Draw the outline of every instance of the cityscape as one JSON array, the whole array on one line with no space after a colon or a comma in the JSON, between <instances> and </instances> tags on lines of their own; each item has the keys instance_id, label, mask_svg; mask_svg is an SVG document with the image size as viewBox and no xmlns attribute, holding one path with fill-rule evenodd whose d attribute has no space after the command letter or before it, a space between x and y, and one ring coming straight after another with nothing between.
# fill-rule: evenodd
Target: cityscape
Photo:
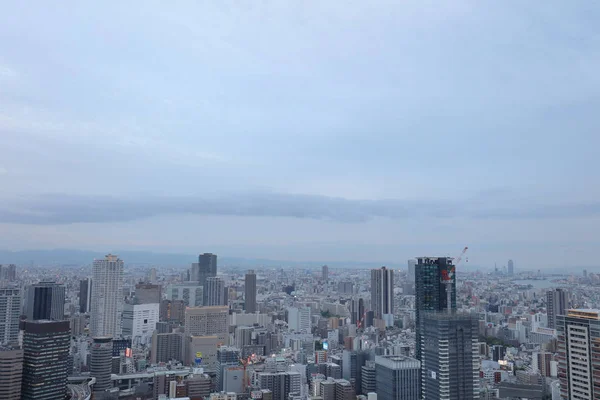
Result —
<instances>
[{"instance_id":1,"label":"cityscape","mask_svg":"<svg viewBox=\"0 0 600 400\"><path fill-rule=\"evenodd\" d=\"M505 267L487 271L464 272L460 266L468 261L468 246L456 257L419 257L408 260L404 268L343 269L324 266L317 268L258 268L251 270L221 265L216 254L202 253L189 267L130 265L113 253L83 266L32 267L7 264L0 266L0 350L0 398L9 400L28 399L234 400L239 399L323 400L514 399L592 399L600 396L596 353L600 351L600 274L588 273L545 276L539 272L520 269L517 261L508 260Z\"/></svg>"}]
</instances>

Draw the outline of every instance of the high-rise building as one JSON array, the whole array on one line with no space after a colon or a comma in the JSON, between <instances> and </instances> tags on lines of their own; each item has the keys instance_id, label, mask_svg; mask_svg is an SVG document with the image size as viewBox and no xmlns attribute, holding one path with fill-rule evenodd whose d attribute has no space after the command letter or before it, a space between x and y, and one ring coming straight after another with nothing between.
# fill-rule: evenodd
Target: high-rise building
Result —
<instances>
[{"instance_id":1,"label":"high-rise building","mask_svg":"<svg viewBox=\"0 0 600 400\"><path fill-rule=\"evenodd\" d=\"M0 281L3 281L12 282L16 280L16 266L15 264L3 265L0 264Z\"/></svg>"},{"instance_id":2,"label":"high-rise building","mask_svg":"<svg viewBox=\"0 0 600 400\"><path fill-rule=\"evenodd\" d=\"M22 374L23 366L23 349L1 346L0 347L0 399L7 400L21 400L21 395Z\"/></svg>"},{"instance_id":3,"label":"high-rise building","mask_svg":"<svg viewBox=\"0 0 600 400\"><path fill-rule=\"evenodd\" d=\"M207 278L210 277L217 277L217 255L210 253L199 254L198 263L192 264L191 279L193 281L197 281L199 285L205 287ZM206 290L204 290L204 305L208 304L207 301L207 296L208 294Z\"/></svg>"},{"instance_id":4,"label":"high-rise building","mask_svg":"<svg viewBox=\"0 0 600 400\"><path fill-rule=\"evenodd\" d=\"M329 270L327 265L323 265L322 268L322 281L324 282L328 282L328 274Z\"/></svg>"},{"instance_id":5,"label":"high-rise building","mask_svg":"<svg viewBox=\"0 0 600 400\"><path fill-rule=\"evenodd\" d=\"M146 284L140 283L135 285L135 304L160 304L162 297L162 289L161 285L153 284Z\"/></svg>"},{"instance_id":6,"label":"high-rise building","mask_svg":"<svg viewBox=\"0 0 600 400\"><path fill-rule=\"evenodd\" d=\"M288 325L289 329L298 332L311 333L311 311L310 307L288 307Z\"/></svg>"},{"instance_id":7,"label":"high-rise building","mask_svg":"<svg viewBox=\"0 0 600 400\"><path fill-rule=\"evenodd\" d=\"M415 274L417 262L417 260L413 259L409 259L407 263L408 267L408 277L409 283L414 284L415 282Z\"/></svg>"},{"instance_id":8,"label":"high-rise building","mask_svg":"<svg viewBox=\"0 0 600 400\"><path fill-rule=\"evenodd\" d=\"M93 387L94 396L100 396L113 387L111 378L113 349L113 341L111 336L104 336L102 337L94 337L90 350L91 357L90 366L90 376L97 379Z\"/></svg>"},{"instance_id":9,"label":"high-rise building","mask_svg":"<svg viewBox=\"0 0 600 400\"><path fill-rule=\"evenodd\" d=\"M166 296L167 300L182 300L185 306L190 307L196 307L206 305L204 296L205 290L205 286L199 286L198 282L192 281L182 283L175 283L168 286L166 292Z\"/></svg>"},{"instance_id":10,"label":"high-rise building","mask_svg":"<svg viewBox=\"0 0 600 400\"><path fill-rule=\"evenodd\" d=\"M447 291L451 289L451 309L456 309L456 282L453 277L451 285L442 282L442 278L450 275L453 265L452 258L440 257L419 257L417 261L415 272L415 285L416 295L415 300L416 332L416 358L422 361L421 356L421 341L422 337L421 330L421 316L424 312L433 311L444 311L448 309L448 300Z\"/></svg>"},{"instance_id":11,"label":"high-rise building","mask_svg":"<svg viewBox=\"0 0 600 400\"><path fill-rule=\"evenodd\" d=\"M29 320L64 320L65 296L65 286L54 282L41 282L28 286L27 292L27 310L26 315Z\"/></svg>"},{"instance_id":12,"label":"high-rise building","mask_svg":"<svg viewBox=\"0 0 600 400\"><path fill-rule=\"evenodd\" d=\"M22 302L21 289L17 288L0 288L0 345L10 343L17 343L19 336L19 319L21 312L21 306Z\"/></svg>"},{"instance_id":13,"label":"high-rise building","mask_svg":"<svg viewBox=\"0 0 600 400\"><path fill-rule=\"evenodd\" d=\"M151 268L149 275L149 279L150 283L152 283L157 281L157 272L156 268Z\"/></svg>"},{"instance_id":14,"label":"high-rise building","mask_svg":"<svg viewBox=\"0 0 600 400\"><path fill-rule=\"evenodd\" d=\"M354 298L351 303L351 324L357 325L357 327L364 327L364 319L365 313L364 298Z\"/></svg>"},{"instance_id":15,"label":"high-rise building","mask_svg":"<svg viewBox=\"0 0 600 400\"><path fill-rule=\"evenodd\" d=\"M400 356L375 356L375 365L376 389L378 399L385 400L420 400L420 395L419 376L421 372L421 365L419 361L412 358Z\"/></svg>"},{"instance_id":16,"label":"high-rise building","mask_svg":"<svg viewBox=\"0 0 600 400\"><path fill-rule=\"evenodd\" d=\"M158 333L156 330L153 334L152 342L151 359L152 364L162 363L162 362L166 363L172 360L181 361L183 360L183 334L174 332L172 333Z\"/></svg>"},{"instance_id":17,"label":"high-rise building","mask_svg":"<svg viewBox=\"0 0 600 400\"><path fill-rule=\"evenodd\" d=\"M185 334L193 336L209 336L214 335L218 336L221 341L226 341L228 334L228 307L224 306L207 306L205 307L190 307L185 310Z\"/></svg>"},{"instance_id":18,"label":"high-rise building","mask_svg":"<svg viewBox=\"0 0 600 400\"><path fill-rule=\"evenodd\" d=\"M90 320L90 327L91 333L95 336L111 336L114 338L119 337L121 333L121 316L123 309L123 290L122 292L124 262L115 255L109 254L104 259L94 260L93 267L93 275L92 280L93 284Z\"/></svg>"},{"instance_id":19,"label":"high-rise building","mask_svg":"<svg viewBox=\"0 0 600 400\"><path fill-rule=\"evenodd\" d=\"M548 327L556 330L556 317L559 315L565 315L569 306L569 300L568 293L563 289L559 288L555 288L547 291L546 299L547 301L547 313Z\"/></svg>"},{"instance_id":20,"label":"high-rise building","mask_svg":"<svg viewBox=\"0 0 600 400\"><path fill-rule=\"evenodd\" d=\"M508 264L507 271L508 275L513 276L514 274L514 264L513 260L508 260Z\"/></svg>"},{"instance_id":21,"label":"high-rise building","mask_svg":"<svg viewBox=\"0 0 600 400\"><path fill-rule=\"evenodd\" d=\"M183 324L185 320L185 310L186 306L183 300L162 300L160 306L160 320L162 321L173 322Z\"/></svg>"},{"instance_id":22,"label":"high-rise building","mask_svg":"<svg viewBox=\"0 0 600 400\"><path fill-rule=\"evenodd\" d=\"M582 309L571 309L564 315L556 315L556 328L558 332L558 376L560 380L560 394L563 399L578 400L600 400L600 380L596 377L600 376L600 366L597 361L600 357L600 349L597 344L600 340L600 310Z\"/></svg>"},{"instance_id":23,"label":"high-rise building","mask_svg":"<svg viewBox=\"0 0 600 400\"><path fill-rule=\"evenodd\" d=\"M223 378L224 369L227 367L240 365L239 361L241 356L240 350L238 348L225 346L221 346L217 351L217 362L216 379L215 386L217 391L223 391Z\"/></svg>"},{"instance_id":24,"label":"high-rise building","mask_svg":"<svg viewBox=\"0 0 600 400\"><path fill-rule=\"evenodd\" d=\"M376 391L376 368L375 361L367 361L365 365L361 369L361 390L360 394L367 395L371 393Z\"/></svg>"},{"instance_id":25,"label":"high-rise building","mask_svg":"<svg viewBox=\"0 0 600 400\"><path fill-rule=\"evenodd\" d=\"M370 350L344 350L342 354L342 377L352 383L358 395L362 393L362 368L367 362L369 360L373 358Z\"/></svg>"},{"instance_id":26,"label":"high-rise building","mask_svg":"<svg viewBox=\"0 0 600 400\"><path fill-rule=\"evenodd\" d=\"M21 395L22 400L53 400L65 398L66 393L70 344L70 334L69 321L59 321L37 320L35 321L22 321L23 335L23 375Z\"/></svg>"},{"instance_id":27,"label":"high-rise building","mask_svg":"<svg viewBox=\"0 0 600 400\"><path fill-rule=\"evenodd\" d=\"M209 306L219 306L226 305L228 300L225 296L225 285L224 280L218 277L207 277L205 282L204 290L206 294L205 298L206 300L204 305Z\"/></svg>"},{"instance_id":28,"label":"high-rise building","mask_svg":"<svg viewBox=\"0 0 600 400\"><path fill-rule=\"evenodd\" d=\"M532 369L539 371L541 376L546 377L552 377L552 370L553 354L549 352L543 351L538 352L534 352L532 355Z\"/></svg>"},{"instance_id":29,"label":"high-rise building","mask_svg":"<svg viewBox=\"0 0 600 400\"><path fill-rule=\"evenodd\" d=\"M255 313L257 310L257 304L256 300L257 292L257 277L254 270L249 270L245 277L245 291L244 308L247 313Z\"/></svg>"},{"instance_id":30,"label":"high-rise building","mask_svg":"<svg viewBox=\"0 0 600 400\"><path fill-rule=\"evenodd\" d=\"M151 336L156 327L156 323L159 322L159 303L146 303L144 304L125 304L122 316L122 332L123 336L130 337L136 342L137 341Z\"/></svg>"},{"instance_id":31,"label":"high-rise building","mask_svg":"<svg viewBox=\"0 0 600 400\"><path fill-rule=\"evenodd\" d=\"M90 312L91 308L92 281L91 279L87 278L80 281L79 300L79 313L86 313Z\"/></svg>"},{"instance_id":32,"label":"high-rise building","mask_svg":"<svg viewBox=\"0 0 600 400\"><path fill-rule=\"evenodd\" d=\"M474 315L457 313L437 312L428 312L422 314L423 321L422 328L423 347L421 356L422 378L421 382L423 399L427 400L432 399L464 400L479 399L480 394L479 387L478 317Z\"/></svg>"},{"instance_id":33,"label":"high-rise building","mask_svg":"<svg viewBox=\"0 0 600 400\"><path fill-rule=\"evenodd\" d=\"M294 394L300 397L302 384L301 379L301 374L298 372L283 372L273 373L263 372L258 374L258 384L260 389L267 389L273 391L273 399L289 399L291 394Z\"/></svg>"},{"instance_id":34,"label":"high-rise building","mask_svg":"<svg viewBox=\"0 0 600 400\"><path fill-rule=\"evenodd\" d=\"M393 270L382 267L379 269L375 269L371 270L371 306L376 319L384 320L387 326L393 325L393 310L394 302L393 293L394 283Z\"/></svg>"}]
</instances>

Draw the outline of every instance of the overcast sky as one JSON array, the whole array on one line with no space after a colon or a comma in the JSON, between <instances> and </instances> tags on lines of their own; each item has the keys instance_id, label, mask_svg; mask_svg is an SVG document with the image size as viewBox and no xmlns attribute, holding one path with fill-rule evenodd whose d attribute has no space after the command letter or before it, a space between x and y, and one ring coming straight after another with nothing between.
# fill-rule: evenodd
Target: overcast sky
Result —
<instances>
[{"instance_id":1,"label":"overcast sky","mask_svg":"<svg viewBox=\"0 0 600 400\"><path fill-rule=\"evenodd\" d=\"M492 266L513 258L517 267L532 268L600 264L593 258L600 243L600 2L559 0L542 2L504 1L222 1L206 2L38 2L34 7L22 2L7 2L0 16L0 248L9 250L63 248L98 250L139 249L167 252L217 252L222 255L297 260L401 261L417 255L456 255L469 244L471 263Z\"/></svg>"}]
</instances>

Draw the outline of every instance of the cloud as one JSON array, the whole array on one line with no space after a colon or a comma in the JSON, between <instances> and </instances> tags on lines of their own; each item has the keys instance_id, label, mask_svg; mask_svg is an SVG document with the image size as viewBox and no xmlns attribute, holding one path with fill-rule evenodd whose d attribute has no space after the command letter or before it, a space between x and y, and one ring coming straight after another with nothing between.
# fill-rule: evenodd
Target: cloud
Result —
<instances>
[{"instance_id":1,"label":"cloud","mask_svg":"<svg viewBox=\"0 0 600 400\"><path fill-rule=\"evenodd\" d=\"M9 223L43 225L54 225L80 223L101 223L130 221L165 215L187 214L198 215L286 217L327 220L348 223L359 223L375 218L387 218L402 220L423 218L522 219L566 218L588 217L600 214L600 203L534 204L516 200L504 206L484 205L477 201L422 201L393 199L387 200L352 200L326 196L255 192L201 197L127 197L52 195L23 199L18 202L4 201L0 207L0 222Z\"/></svg>"}]
</instances>

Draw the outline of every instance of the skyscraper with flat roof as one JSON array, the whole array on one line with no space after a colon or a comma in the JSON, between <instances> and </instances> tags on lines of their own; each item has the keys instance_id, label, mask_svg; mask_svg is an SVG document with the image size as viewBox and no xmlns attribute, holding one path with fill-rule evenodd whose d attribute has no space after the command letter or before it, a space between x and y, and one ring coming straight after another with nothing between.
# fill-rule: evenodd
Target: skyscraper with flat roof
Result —
<instances>
[{"instance_id":1,"label":"skyscraper with flat roof","mask_svg":"<svg viewBox=\"0 0 600 400\"><path fill-rule=\"evenodd\" d=\"M375 269L371 270L371 305L375 319L386 320L386 326L389 326L393 325L393 308L394 302L393 293L394 281L393 270L382 267L379 269Z\"/></svg>"},{"instance_id":2,"label":"skyscraper with flat roof","mask_svg":"<svg viewBox=\"0 0 600 400\"><path fill-rule=\"evenodd\" d=\"M19 348L0 346L0 399L7 400L21 400L21 395L22 374L23 366L23 350Z\"/></svg>"},{"instance_id":3,"label":"skyscraper with flat roof","mask_svg":"<svg viewBox=\"0 0 600 400\"><path fill-rule=\"evenodd\" d=\"M36 284L30 285L27 289L27 311L26 315L29 320L64 320L65 296L65 286L54 282L41 282Z\"/></svg>"},{"instance_id":4,"label":"skyscraper with flat roof","mask_svg":"<svg viewBox=\"0 0 600 400\"><path fill-rule=\"evenodd\" d=\"M444 257L418 257L415 269L415 287L416 293L415 304L416 326L416 356L420 361L422 333L421 317L424 312L433 311L443 311L448 309L448 300L447 291L451 289L451 309L456 309L456 283L454 277L450 286L442 282L442 278L454 268L452 258Z\"/></svg>"},{"instance_id":5,"label":"skyscraper with flat roof","mask_svg":"<svg viewBox=\"0 0 600 400\"><path fill-rule=\"evenodd\" d=\"M513 260L508 260L508 264L507 271L508 275L513 276L514 274L514 264Z\"/></svg>"},{"instance_id":6,"label":"skyscraper with flat roof","mask_svg":"<svg viewBox=\"0 0 600 400\"><path fill-rule=\"evenodd\" d=\"M419 376L421 372L421 364L417 359L400 356L375 356L375 365L376 389L378 396L378 400L420 400L420 393Z\"/></svg>"},{"instance_id":7,"label":"skyscraper with flat roof","mask_svg":"<svg viewBox=\"0 0 600 400\"><path fill-rule=\"evenodd\" d=\"M206 288L206 281L208 277L217 277L217 255L210 253L199 254L198 263L192 264L191 279L193 281L197 281L199 285L204 287L203 300L204 300L203 304L207 306L208 302L207 300L208 294Z\"/></svg>"},{"instance_id":8,"label":"skyscraper with flat roof","mask_svg":"<svg viewBox=\"0 0 600 400\"><path fill-rule=\"evenodd\" d=\"M79 313L85 313L90 312L91 306L92 283L92 279L87 278L80 281L79 300Z\"/></svg>"},{"instance_id":9,"label":"skyscraper with flat roof","mask_svg":"<svg viewBox=\"0 0 600 400\"><path fill-rule=\"evenodd\" d=\"M94 396L102 396L106 391L111 389L113 387L111 378L112 366L113 344L112 336L103 336L101 337L94 337L90 350L91 355L90 368L90 376L96 379L96 382L93 387Z\"/></svg>"},{"instance_id":10,"label":"skyscraper with flat roof","mask_svg":"<svg viewBox=\"0 0 600 400\"><path fill-rule=\"evenodd\" d=\"M21 289L17 288L0 288L0 345L10 343L17 343L19 336L19 319L21 312L21 306L22 302Z\"/></svg>"},{"instance_id":11,"label":"skyscraper with flat roof","mask_svg":"<svg viewBox=\"0 0 600 400\"><path fill-rule=\"evenodd\" d=\"M257 304L256 300L257 292L257 277L254 270L249 270L245 276L245 291L244 308L247 313L255 313L257 310Z\"/></svg>"},{"instance_id":12,"label":"skyscraper with flat roof","mask_svg":"<svg viewBox=\"0 0 600 400\"><path fill-rule=\"evenodd\" d=\"M328 274L329 270L327 265L323 265L322 268L322 281L324 282L328 282Z\"/></svg>"},{"instance_id":13,"label":"skyscraper with flat roof","mask_svg":"<svg viewBox=\"0 0 600 400\"><path fill-rule=\"evenodd\" d=\"M122 292L124 262L115 255L109 254L104 259L94 260L93 267L93 284L92 299L90 319L90 327L91 333L95 336L111 336L115 338L119 337L122 331L121 324L121 319L123 308L123 290Z\"/></svg>"},{"instance_id":14,"label":"skyscraper with flat roof","mask_svg":"<svg viewBox=\"0 0 600 400\"><path fill-rule=\"evenodd\" d=\"M205 282L204 291L206 294L206 301L203 305L210 306L217 306L226 305L228 300L225 296L225 284L224 280L218 277L207 277Z\"/></svg>"},{"instance_id":15,"label":"skyscraper with flat roof","mask_svg":"<svg viewBox=\"0 0 600 400\"><path fill-rule=\"evenodd\" d=\"M559 288L555 288L547 291L546 297L547 303L547 313L548 327L551 328L556 329L556 319L558 315L565 315L569 306L569 299L567 291L563 289Z\"/></svg>"}]
</instances>

